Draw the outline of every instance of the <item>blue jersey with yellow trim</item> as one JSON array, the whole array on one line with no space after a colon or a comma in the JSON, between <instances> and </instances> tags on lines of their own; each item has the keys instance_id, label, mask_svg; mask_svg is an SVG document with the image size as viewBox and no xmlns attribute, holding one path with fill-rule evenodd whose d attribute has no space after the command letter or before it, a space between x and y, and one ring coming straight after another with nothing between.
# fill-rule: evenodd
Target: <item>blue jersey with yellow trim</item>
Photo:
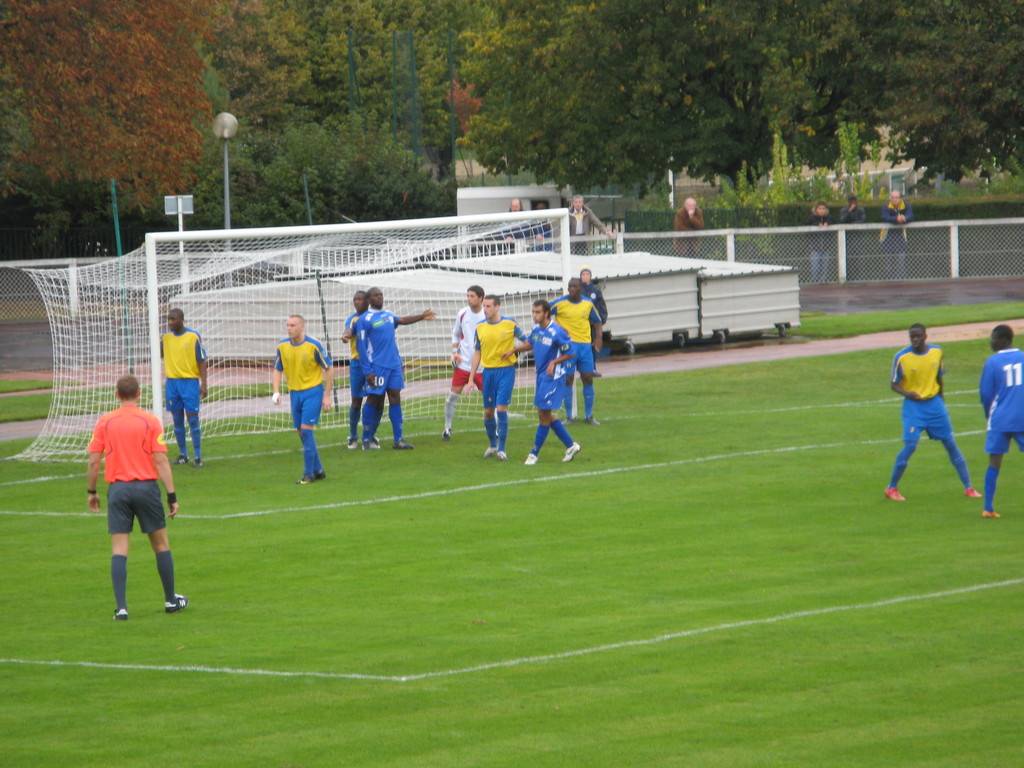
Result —
<instances>
[{"instance_id":1,"label":"blue jersey with yellow trim","mask_svg":"<svg viewBox=\"0 0 1024 768\"><path fill-rule=\"evenodd\" d=\"M551 302L551 315L569 334L572 341L579 343L592 343L591 323L601 324L601 319L594 305L589 299L583 298L576 302L571 301L568 295Z\"/></svg>"},{"instance_id":2,"label":"blue jersey with yellow trim","mask_svg":"<svg viewBox=\"0 0 1024 768\"><path fill-rule=\"evenodd\" d=\"M312 337L306 336L303 342L296 344L287 338L277 343L277 354L274 366L276 370L283 371L291 390L306 390L323 383L323 372L332 365L331 359L320 342Z\"/></svg>"},{"instance_id":3,"label":"blue jersey with yellow trim","mask_svg":"<svg viewBox=\"0 0 1024 768\"><path fill-rule=\"evenodd\" d=\"M940 381L945 372L942 358L943 354L941 348L936 346L926 345L925 353L917 354L911 345L895 353L890 381L897 384L905 390L915 392L923 399L931 399L941 392Z\"/></svg>"},{"instance_id":4,"label":"blue jersey with yellow trim","mask_svg":"<svg viewBox=\"0 0 1024 768\"><path fill-rule=\"evenodd\" d=\"M495 323L485 320L476 325L475 331L476 339L474 345L476 350L481 351L481 367L486 368L498 368L512 366L516 364L516 355L511 355L506 359L501 356L515 347L515 340L526 341L527 337L524 331L514 319L502 316Z\"/></svg>"},{"instance_id":5,"label":"blue jersey with yellow trim","mask_svg":"<svg viewBox=\"0 0 1024 768\"><path fill-rule=\"evenodd\" d=\"M401 369L402 363L395 336L397 316L386 310L376 310L370 309L356 321L357 345L358 353L365 370L370 369Z\"/></svg>"},{"instance_id":6,"label":"blue jersey with yellow trim","mask_svg":"<svg viewBox=\"0 0 1024 768\"><path fill-rule=\"evenodd\" d=\"M199 364L207 359L207 355L202 343L200 333L186 327L180 334L169 332L163 335L161 342L161 353L164 359L167 378L184 379L196 379L200 377Z\"/></svg>"}]
</instances>

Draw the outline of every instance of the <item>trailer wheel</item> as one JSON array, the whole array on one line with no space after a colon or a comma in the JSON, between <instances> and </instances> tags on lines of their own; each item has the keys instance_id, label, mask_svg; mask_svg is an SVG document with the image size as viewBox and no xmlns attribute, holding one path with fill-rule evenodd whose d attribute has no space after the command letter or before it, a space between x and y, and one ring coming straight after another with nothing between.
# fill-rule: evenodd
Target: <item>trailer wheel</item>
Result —
<instances>
[{"instance_id":1,"label":"trailer wheel","mask_svg":"<svg viewBox=\"0 0 1024 768\"><path fill-rule=\"evenodd\" d=\"M723 344L726 342L727 336L727 330L720 329L713 332L713 338L716 343Z\"/></svg>"},{"instance_id":2,"label":"trailer wheel","mask_svg":"<svg viewBox=\"0 0 1024 768\"><path fill-rule=\"evenodd\" d=\"M779 323L775 325L776 329L780 338L786 338L788 331L788 325L785 323Z\"/></svg>"},{"instance_id":3,"label":"trailer wheel","mask_svg":"<svg viewBox=\"0 0 1024 768\"><path fill-rule=\"evenodd\" d=\"M680 348L684 348L688 341L688 337L686 332L677 332L673 334L673 343Z\"/></svg>"},{"instance_id":4,"label":"trailer wheel","mask_svg":"<svg viewBox=\"0 0 1024 768\"><path fill-rule=\"evenodd\" d=\"M625 353L631 356L636 354L636 348L634 343L630 341L626 341L623 346Z\"/></svg>"}]
</instances>

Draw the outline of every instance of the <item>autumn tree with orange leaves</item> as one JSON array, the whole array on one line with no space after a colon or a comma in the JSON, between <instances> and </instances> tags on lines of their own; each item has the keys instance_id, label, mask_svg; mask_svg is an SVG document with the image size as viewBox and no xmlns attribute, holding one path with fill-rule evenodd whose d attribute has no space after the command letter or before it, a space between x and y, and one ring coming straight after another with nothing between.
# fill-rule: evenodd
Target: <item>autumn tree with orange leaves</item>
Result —
<instances>
[{"instance_id":1,"label":"autumn tree with orange leaves","mask_svg":"<svg viewBox=\"0 0 1024 768\"><path fill-rule=\"evenodd\" d=\"M203 87L203 63L198 47L208 36L209 6L189 0L166 0L160 3L139 3L132 0L8 0L0 12L0 84L4 91L0 129L0 191L9 192L28 169L54 182L117 180L127 206L149 206L160 195L184 192L192 180L212 111Z\"/></svg>"}]
</instances>

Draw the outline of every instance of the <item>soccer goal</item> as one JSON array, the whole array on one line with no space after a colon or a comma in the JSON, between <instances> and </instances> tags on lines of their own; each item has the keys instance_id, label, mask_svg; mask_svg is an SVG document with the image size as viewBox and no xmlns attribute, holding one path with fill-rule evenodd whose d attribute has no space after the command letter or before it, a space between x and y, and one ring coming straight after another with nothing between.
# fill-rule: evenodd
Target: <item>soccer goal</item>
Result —
<instances>
[{"instance_id":1,"label":"soccer goal","mask_svg":"<svg viewBox=\"0 0 1024 768\"><path fill-rule=\"evenodd\" d=\"M564 209L371 223L216 231L149 233L144 247L119 258L84 267L28 270L43 298L50 322L54 362L54 389L50 413L40 436L18 458L43 461L83 456L98 414L117 406L113 386L120 375L133 372L143 384L142 406L164 418L160 338L166 331L167 310L182 308L186 326L200 333L208 355L208 394L201 407L204 441L215 437L291 429L289 409L270 404L272 370L277 342L286 337L285 320L291 313L305 317L307 334L322 341L335 362L335 408L323 416L320 428L347 427L350 396L348 374L349 344L342 342L344 320L353 312L352 294L376 286L384 291L384 307L401 317L432 308L437 319L397 328L397 339L405 364L404 418L410 422L436 420L439 433L451 377L450 354L454 316L465 305L467 288L474 284L502 297L502 312L530 330L532 301L562 296L570 276L568 212ZM521 358L511 414L525 416L532 411L533 372L529 355ZM532 275L514 263L539 256L560 266L561 279ZM481 401L478 392L460 406L457 418L479 421ZM508 256L500 269L485 260L498 255Z\"/></svg>"}]
</instances>

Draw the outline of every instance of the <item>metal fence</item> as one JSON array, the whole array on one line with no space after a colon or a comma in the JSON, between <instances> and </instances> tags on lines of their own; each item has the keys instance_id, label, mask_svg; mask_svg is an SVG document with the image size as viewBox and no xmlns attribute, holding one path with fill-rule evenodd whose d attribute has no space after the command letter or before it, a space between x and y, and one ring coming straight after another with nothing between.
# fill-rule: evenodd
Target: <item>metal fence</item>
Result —
<instances>
[{"instance_id":1,"label":"metal fence","mask_svg":"<svg viewBox=\"0 0 1024 768\"><path fill-rule=\"evenodd\" d=\"M0 322L47 321L47 315L45 305L39 290L25 269L29 268L42 269L65 269L72 265L82 266L104 260L99 257L89 259L51 259L0 263Z\"/></svg>"},{"instance_id":2,"label":"metal fence","mask_svg":"<svg viewBox=\"0 0 1024 768\"><path fill-rule=\"evenodd\" d=\"M824 228L796 227L707 230L693 233L663 232L620 232L612 239L601 236L573 239L573 250L577 254L647 252L660 255L791 266L799 269L800 283L940 279L967 277L1024 276L1024 218L995 219L915 223L892 229L875 224L839 225ZM46 312L37 289L21 267L56 268L93 263L100 258L56 259L0 263L0 321L46 320Z\"/></svg>"},{"instance_id":3,"label":"metal fence","mask_svg":"<svg viewBox=\"0 0 1024 768\"><path fill-rule=\"evenodd\" d=\"M1014 276L1024 275L1024 218L913 223L895 228L876 224L708 230L697 232L619 232L614 241L604 237L574 238L574 246L582 253L613 253L646 252L659 255L791 266L799 270L801 283L860 282Z\"/></svg>"}]
</instances>

